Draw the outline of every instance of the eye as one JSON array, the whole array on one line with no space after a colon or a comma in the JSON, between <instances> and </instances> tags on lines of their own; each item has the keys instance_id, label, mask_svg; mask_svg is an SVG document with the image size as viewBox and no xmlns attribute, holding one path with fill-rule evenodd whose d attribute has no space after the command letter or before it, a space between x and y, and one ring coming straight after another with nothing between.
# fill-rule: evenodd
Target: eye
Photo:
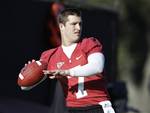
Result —
<instances>
[{"instance_id":1,"label":"eye","mask_svg":"<svg viewBox=\"0 0 150 113\"><path fill-rule=\"evenodd\" d=\"M82 23L82 22L80 22L79 24L81 27Z\"/></svg>"},{"instance_id":2,"label":"eye","mask_svg":"<svg viewBox=\"0 0 150 113\"><path fill-rule=\"evenodd\" d=\"M71 23L71 25L76 25L78 23Z\"/></svg>"}]
</instances>

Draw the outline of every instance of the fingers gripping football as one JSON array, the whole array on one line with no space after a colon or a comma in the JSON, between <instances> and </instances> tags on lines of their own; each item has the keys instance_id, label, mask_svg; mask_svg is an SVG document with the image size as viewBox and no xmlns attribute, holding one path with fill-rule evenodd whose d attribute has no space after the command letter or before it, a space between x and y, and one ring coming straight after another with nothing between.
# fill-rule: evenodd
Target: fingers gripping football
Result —
<instances>
[{"instance_id":1,"label":"fingers gripping football","mask_svg":"<svg viewBox=\"0 0 150 113\"><path fill-rule=\"evenodd\" d=\"M47 63L46 63L42 61L37 61L33 60L31 63L29 60L28 64L25 64L25 65L21 70L18 76L18 85L20 86L24 86L26 87L34 85L40 81L44 77L43 74L43 70L47 69Z\"/></svg>"}]
</instances>

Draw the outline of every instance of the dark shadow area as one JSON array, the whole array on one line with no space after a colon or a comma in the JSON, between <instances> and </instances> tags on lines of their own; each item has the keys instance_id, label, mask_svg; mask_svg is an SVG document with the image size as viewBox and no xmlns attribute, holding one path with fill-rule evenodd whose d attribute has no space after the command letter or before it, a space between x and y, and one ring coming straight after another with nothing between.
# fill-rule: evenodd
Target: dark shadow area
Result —
<instances>
[{"instance_id":1,"label":"dark shadow area","mask_svg":"<svg viewBox=\"0 0 150 113\"><path fill-rule=\"evenodd\" d=\"M2 97L4 98L0 98L0 113L49 113L49 107L33 102L31 102L23 100L12 98L14 99L10 98L6 98Z\"/></svg>"},{"instance_id":2,"label":"dark shadow area","mask_svg":"<svg viewBox=\"0 0 150 113\"><path fill-rule=\"evenodd\" d=\"M0 21L1 26L0 35L0 50L2 53L0 57L2 59L1 64L1 78L0 82L1 96L4 96L21 98L32 101L37 101L40 103L45 103L47 100L48 93L49 87L48 87L46 82L39 86L39 88L35 88L35 89L29 92L25 92L21 91L17 84L17 80L18 74L20 70L28 60L33 59L39 59L41 53L47 46L45 39L46 38L43 38L44 33L45 21L48 8L48 4L44 3L37 3L21 1L1 1L1 12L2 10ZM44 93L41 92L46 92Z\"/></svg>"}]
</instances>

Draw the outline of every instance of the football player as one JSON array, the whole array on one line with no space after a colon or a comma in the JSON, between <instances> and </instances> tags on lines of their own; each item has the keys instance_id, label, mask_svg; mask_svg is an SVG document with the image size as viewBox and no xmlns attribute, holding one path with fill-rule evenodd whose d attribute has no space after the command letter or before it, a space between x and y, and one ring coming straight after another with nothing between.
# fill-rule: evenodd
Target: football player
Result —
<instances>
[{"instance_id":1,"label":"football player","mask_svg":"<svg viewBox=\"0 0 150 113\"><path fill-rule=\"evenodd\" d=\"M104 63L105 59L102 50L102 45L97 39L93 37L89 37L81 38L82 26L82 21L81 12L77 9L65 9L59 14L58 19L58 23L61 35L61 44L59 47L45 51L42 54L40 60L42 60L48 63L48 65L47 70L43 71L45 75L48 75L50 79L54 79L55 78L59 80L63 88L65 100L66 100L66 104L69 113L114 113L114 109L113 109L111 104L109 95L107 91L106 86L105 80L103 74L104 67Z\"/></svg>"}]
</instances>

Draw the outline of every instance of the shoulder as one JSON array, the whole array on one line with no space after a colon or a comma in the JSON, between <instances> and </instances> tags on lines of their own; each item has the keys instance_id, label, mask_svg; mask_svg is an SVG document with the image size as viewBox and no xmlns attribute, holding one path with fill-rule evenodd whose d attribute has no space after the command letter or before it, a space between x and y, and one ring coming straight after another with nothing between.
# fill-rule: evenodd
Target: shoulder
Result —
<instances>
[{"instance_id":1,"label":"shoulder","mask_svg":"<svg viewBox=\"0 0 150 113\"><path fill-rule=\"evenodd\" d=\"M100 40L99 42L98 38L92 37L87 37L83 38L81 42L84 44L93 44L91 43L96 44L100 44Z\"/></svg>"},{"instance_id":2,"label":"shoulder","mask_svg":"<svg viewBox=\"0 0 150 113\"><path fill-rule=\"evenodd\" d=\"M42 54L50 54L54 52L57 48L52 48L54 49L49 49L42 52Z\"/></svg>"},{"instance_id":3,"label":"shoulder","mask_svg":"<svg viewBox=\"0 0 150 113\"><path fill-rule=\"evenodd\" d=\"M91 37L86 37L88 38L83 38L81 42L81 48L86 52L93 49L98 49L96 50L100 51L102 50L102 46L101 42L97 39L99 38Z\"/></svg>"},{"instance_id":4,"label":"shoulder","mask_svg":"<svg viewBox=\"0 0 150 113\"><path fill-rule=\"evenodd\" d=\"M42 53L40 59L40 60L44 60L47 61L52 54L54 54L57 49L58 48L54 48L52 49L46 50L43 52Z\"/></svg>"},{"instance_id":5,"label":"shoulder","mask_svg":"<svg viewBox=\"0 0 150 113\"><path fill-rule=\"evenodd\" d=\"M57 48L53 48L55 49L44 50L46 51L42 52L42 55L49 55L53 53Z\"/></svg>"}]
</instances>

